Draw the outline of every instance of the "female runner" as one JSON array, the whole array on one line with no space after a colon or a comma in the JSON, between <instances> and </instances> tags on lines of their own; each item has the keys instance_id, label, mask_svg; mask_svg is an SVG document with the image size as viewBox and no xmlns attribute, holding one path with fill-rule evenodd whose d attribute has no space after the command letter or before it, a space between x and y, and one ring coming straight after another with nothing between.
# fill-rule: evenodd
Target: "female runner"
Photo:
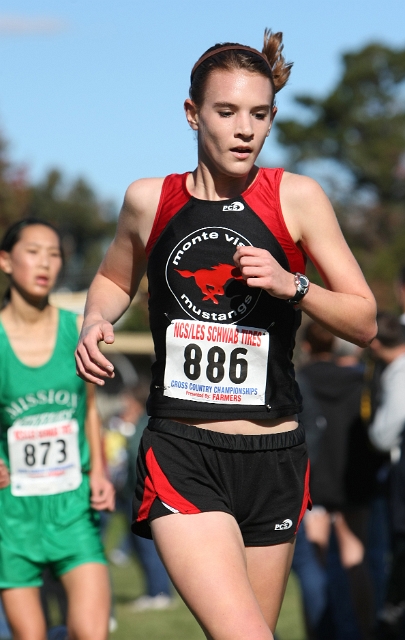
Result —
<instances>
[{"instance_id":1,"label":"female runner","mask_svg":"<svg viewBox=\"0 0 405 640\"><path fill-rule=\"evenodd\" d=\"M191 173L133 182L126 194L115 238L91 286L77 356L78 373L87 380L103 385L103 377L114 376L112 364L98 351L97 342L114 342L112 325L128 306L147 263L150 321L156 352L148 411L152 418L144 434L138 460L138 485L135 492L133 531L147 536L151 532L173 582L208 637L217 640L266 640L273 637L292 558L295 532L309 502L307 461L303 430L297 422L300 400L291 360L295 332L300 322L301 309L338 335L365 347L375 335L375 301L343 237L331 206L319 185L309 178L275 169L261 169L254 164L276 117L275 94L287 82L291 66L282 58L282 34L265 31L263 53L238 44L215 45L198 60L191 73L190 97L185 102L186 118L198 137L198 167ZM310 284L304 274L306 254L318 267L326 288Z\"/></svg>"},{"instance_id":2,"label":"female runner","mask_svg":"<svg viewBox=\"0 0 405 640\"><path fill-rule=\"evenodd\" d=\"M65 586L68 598L68 630L70 640L106 640L108 633L109 603L109 580L95 510L114 508L114 490L103 472L98 416L96 411L93 385L87 385L77 378L73 355L81 323L75 314L51 306L47 299L62 265L60 239L55 229L47 223L30 218L11 225L0 244L0 267L9 277L10 287L5 306L0 313L0 341L1 347L0 384L0 487L0 586L2 600L15 640L46 640L46 627L40 604L39 588L44 567L49 565Z\"/></svg>"}]
</instances>

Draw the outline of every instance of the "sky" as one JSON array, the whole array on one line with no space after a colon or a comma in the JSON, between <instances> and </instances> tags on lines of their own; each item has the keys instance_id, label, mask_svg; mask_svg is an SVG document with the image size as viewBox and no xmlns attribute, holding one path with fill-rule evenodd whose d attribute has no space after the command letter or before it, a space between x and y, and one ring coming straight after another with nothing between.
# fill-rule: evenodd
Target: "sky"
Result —
<instances>
[{"instance_id":1,"label":"sky","mask_svg":"<svg viewBox=\"0 0 405 640\"><path fill-rule=\"evenodd\" d=\"M36 182L42 179L50 168L60 168L69 181L81 176L88 181L100 198L112 201L118 212L126 188L133 180L195 169L196 162L196 141L184 118L183 103L188 94L189 74L194 63L207 48L218 42L234 41L261 49L264 27L283 32L286 58L294 62L290 83L277 95L280 118L298 114L293 97L302 93L323 96L333 87L341 73L341 53L358 50L372 41L399 48L405 48L405 2L401 0L328 0L292 0L281 2L270 0L196 1L172 0L36 0L0 0L0 131L9 143L8 154L13 162L26 167L29 179ZM273 166L282 163L284 157L273 131L262 152L261 162Z\"/></svg>"}]
</instances>

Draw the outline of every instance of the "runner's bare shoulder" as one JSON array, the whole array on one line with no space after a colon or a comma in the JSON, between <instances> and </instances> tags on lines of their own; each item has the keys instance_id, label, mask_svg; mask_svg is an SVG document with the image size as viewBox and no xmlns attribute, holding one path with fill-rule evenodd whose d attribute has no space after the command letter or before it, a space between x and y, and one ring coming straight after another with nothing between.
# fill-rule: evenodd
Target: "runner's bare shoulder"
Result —
<instances>
[{"instance_id":1,"label":"runner's bare shoulder","mask_svg":"<svg viewBox=\"0 0 405 640\"><path fill-rule=\"evenodd\" d=\"M137 232L145 246L149 237L159 202L164 178L144 178L135 181L130 184L126 192L121 214L126 220L131 229Z\"/></svg>"}]
</instances>

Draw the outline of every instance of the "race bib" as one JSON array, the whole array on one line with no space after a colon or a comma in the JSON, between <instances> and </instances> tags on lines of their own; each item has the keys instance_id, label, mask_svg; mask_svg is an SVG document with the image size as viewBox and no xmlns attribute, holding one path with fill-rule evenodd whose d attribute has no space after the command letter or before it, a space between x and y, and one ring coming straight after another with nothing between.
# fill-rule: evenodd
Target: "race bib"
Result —
<instances>
[{"instance_id":1,"label":"race bib","mask_svg":"<svg viewBox=\"0 0 405 640\"><path fill-rule=\"evenodd\" d=\"M78 438L79 428L76 420L69 419L63 421L53 422L35 426L14 424L8 431L8 440L11 482L11 493L16 496L28 496L57 494L73 490L80 486L82 479Z\"/></svg>"},{"instance_id":2,"label":"race bib","mask_svg":"<svg viewBox=\"0 0 405 640\"><path fill-rule=\"evenodd\" d=\"M166 338L166 362L164 382L164 395L169 397L200 402L248 405L265 405L265 398L269 344L269 335L267 331L250 327L186 320L174 320L167 329Z\"/></svg>"}]
</instances>

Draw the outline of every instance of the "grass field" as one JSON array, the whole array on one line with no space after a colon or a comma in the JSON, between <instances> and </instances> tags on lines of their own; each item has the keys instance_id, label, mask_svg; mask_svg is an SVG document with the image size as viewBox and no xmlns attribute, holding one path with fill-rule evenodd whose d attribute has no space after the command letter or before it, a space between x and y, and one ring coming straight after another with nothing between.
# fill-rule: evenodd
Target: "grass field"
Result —
<instances>
[{"instance_id":1,"label":"grass field","mask_svg":"<svg viewBox=\"0 0 405 640\"><path fill-rule=\"evenodd\" d=\"M142 572L135 559L121 567L110 566L115 598L115 614L118 624L117 630L110 634L110 640L204 640L204 636L196 622L178 596L176 596L176 606L170 610L136 613L131 612L131 602L137 597L144 593ZM305 640L305 634L302 621L300 601L296 581L292 575L289 582L277 630L278 640ZM110 524L107 537L107 549L111 549L119 537L122 526L119 516L115 516Z\"/></svg>"}]
</instances>

